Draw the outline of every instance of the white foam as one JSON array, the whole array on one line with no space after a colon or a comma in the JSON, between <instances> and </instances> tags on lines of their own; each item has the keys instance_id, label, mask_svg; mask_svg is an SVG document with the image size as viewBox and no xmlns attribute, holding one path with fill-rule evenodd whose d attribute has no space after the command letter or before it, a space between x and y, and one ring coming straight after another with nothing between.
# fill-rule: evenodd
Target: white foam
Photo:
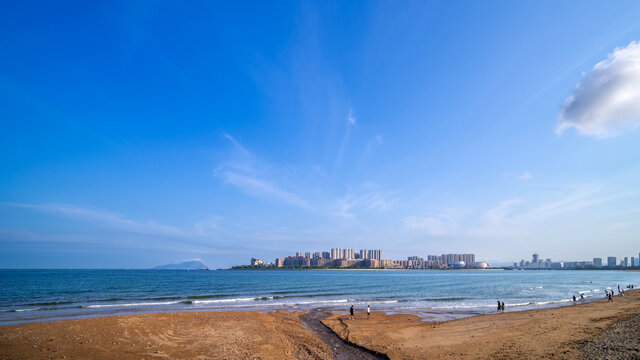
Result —
<instances>
[{"instance_id":1,"label":"white foam","mask_svg":"<svg viewBox=\"0 0 640 360\"><path fill-rule=\"evenodd\" d=\"M96 304L84 306L82 307L87 308L99 308L118 307L122 307L145 306L149 306L168 305L177 304L181 302L179 301L171 301L169 302L155 302L135 303L113 304Z\"/></svg>"},{"instance_id":2,"label":"white foam","mask_svg":"<svg viewBox=\"0 0 640 360\"><path fill-rule=\"evenodd\" d=\"M191 303L195 304L206 304L225 303L240 302L251 301L256 299L256 297L252 297L250 298L235 298L227 299L207 300L196 300Z\"/></svg>"}]
</instances>

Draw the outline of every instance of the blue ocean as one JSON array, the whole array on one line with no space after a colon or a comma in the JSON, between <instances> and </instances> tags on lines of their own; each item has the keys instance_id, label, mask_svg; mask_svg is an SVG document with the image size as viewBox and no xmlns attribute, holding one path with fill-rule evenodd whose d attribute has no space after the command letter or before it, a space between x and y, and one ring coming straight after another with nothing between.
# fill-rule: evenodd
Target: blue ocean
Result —
<instances>
[{"instance_id":1,"label":"blue ocean","mask_svg":"<svg viewBox=\"0 0 640 360\"><path fill-rule=\"evenodd\" d=\"M354 303L357 311L370 305L373 311L383 310L390 313L414 313L426 319L444 320L495 311L497 301L504 301L508 311L555 306L570 305L574 294L578 299L582 293L586 302L605 297L605 289L625 288L630 284L640 287L640 273L613 271L473 271L403 270L379 271L245 270L188 271L177 270L0 270L0 326L36 321L46 321L72 318L159 312L254 310L268 311L277 309L300 310L315 308L345 311Z\"/></svg>"}]
</instances>

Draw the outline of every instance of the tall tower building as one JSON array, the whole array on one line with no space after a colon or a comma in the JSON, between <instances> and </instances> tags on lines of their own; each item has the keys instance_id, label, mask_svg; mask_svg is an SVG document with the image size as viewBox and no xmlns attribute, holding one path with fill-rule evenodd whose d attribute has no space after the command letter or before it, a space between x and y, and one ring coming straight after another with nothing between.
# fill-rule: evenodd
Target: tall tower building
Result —
<instances>
[{"instance_id":1,"label":"tall tower building","mask_svg":"<svg viewBox=\"0 0 640 360\"><path fill-rule=\"evenodd\" d=\"M602 265L602 258L593 258L593 265L597 267L601 267Z\"/></svg>"},{"instance_id":2,"label":"tall tower building","mask_svg":"<svg viewBox=\"0 0 640 360\"><path fill-rule=\"evenodd\" d=\"M607 266L610 267L615 267L617 264L617 258L615 257L608 257L607 260Z\"/></svg>"},{"instance_id":3,"label":"tall tower building","mask_svg":"<svg viewBox=\"0 0 640 360\"><path fill-rule=\"evenodd\" d=\"M539 254L535 253L534 253L532 257L532 262L533 264L537 264L539 259Z\"/></svg>"}]
</instances>

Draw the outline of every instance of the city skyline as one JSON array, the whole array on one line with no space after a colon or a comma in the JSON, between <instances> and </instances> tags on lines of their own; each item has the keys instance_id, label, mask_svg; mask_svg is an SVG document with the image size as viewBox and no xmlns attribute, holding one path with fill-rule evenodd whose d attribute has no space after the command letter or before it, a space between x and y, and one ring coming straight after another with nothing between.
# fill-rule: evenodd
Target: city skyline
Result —
<instances>
[{"instance_id":1,"label":"city skyline","mask_svg":"<svg viewBox=\"0 0 640 360\"><path fill-rule=\"evenodd\" d=\"M72 0L63 2L5 2L0 5L0 155L0 264L6 268L146 268L196 257L215 267L229 267L255 256L272 259L292 249L321 249L327 244L347 244L351 249L383 249L389 258L456 252L471 253L492 264L519 261L523 256L544 248L553 259L590 259L595 256L635 254L640 240L640 44L640 2L621 0L614 5L599 1L571 2L382 2L206 2L85 2Z\"/></svg>"}]
</instances>

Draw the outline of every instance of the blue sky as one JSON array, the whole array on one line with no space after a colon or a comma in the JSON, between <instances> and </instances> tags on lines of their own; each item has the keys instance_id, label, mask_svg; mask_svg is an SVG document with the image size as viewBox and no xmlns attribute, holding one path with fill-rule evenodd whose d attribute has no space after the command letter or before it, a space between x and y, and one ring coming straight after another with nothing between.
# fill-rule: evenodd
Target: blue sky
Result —
<instances>
[{"instance_id":1,"label":"blue sky","mask_svg":"<svg viewBox=\"0 0 640 360\"><path fill-rule=\"evenodd\" d=\"M137 268L196 258L218 268L247 262L252 255L269 261L299 251L325 251L333 247L382 249L384 258L473 251L480 259L495 263L528 259L535 250L544 258L578 260L609 256L638 256L640 244L640 3L633 1L478 1L242 2L4 2L0 12L0 267Z\"/></svg>"}]
</instances>

